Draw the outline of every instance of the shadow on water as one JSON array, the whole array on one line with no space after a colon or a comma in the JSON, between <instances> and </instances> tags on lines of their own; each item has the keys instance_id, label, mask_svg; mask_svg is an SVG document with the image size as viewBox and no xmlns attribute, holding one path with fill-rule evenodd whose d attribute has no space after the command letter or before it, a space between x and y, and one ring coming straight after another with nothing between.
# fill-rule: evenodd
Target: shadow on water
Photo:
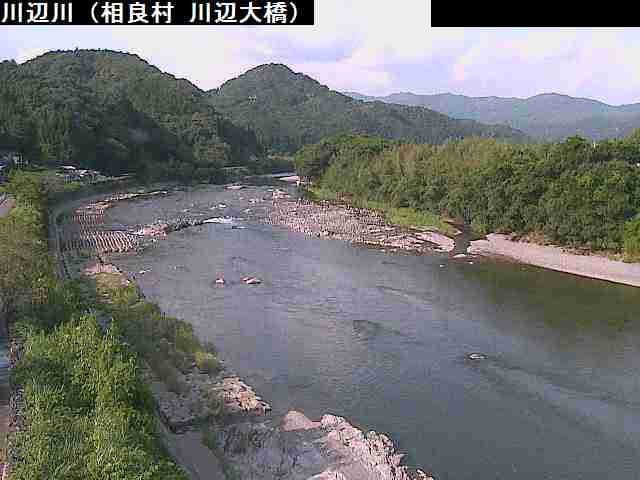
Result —
<instances>
[{"instance_id":1,"label":"shadow on water","mask_svg":"<svg viewBox=\"0 0 640 480\"><path fill-rule=\"evenodd\" d=\"M450 253L452 256L460 254L467 254L468 249L471 245L471 241L476 239L478 235L474 233L468 225L460 223L451 222L447 222L447 223L461 232L460 234L454 237L455 243L455 247Z\"/></svg>"}]
</instances>

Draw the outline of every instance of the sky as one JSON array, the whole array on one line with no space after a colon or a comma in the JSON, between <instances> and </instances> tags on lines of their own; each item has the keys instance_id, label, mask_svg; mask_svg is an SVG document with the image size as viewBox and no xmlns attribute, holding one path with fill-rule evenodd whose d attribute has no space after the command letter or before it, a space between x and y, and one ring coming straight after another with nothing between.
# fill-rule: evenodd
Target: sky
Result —
<instances>
[{"instance_id":1,"label":"sky","mask_svg":"<svg viewBox=\"0 0 640 480\"><path fill-rule=\"evenodd\" d=\"M204 90L212 89L262 63L283 63L318 80L335 90L377 95L409 91L421 94L448 92L476 96L526 97L549 92L597 99L614 105L640 102L640 29L476 28L431 28L430 2L426 0L405 0L412 12L409 18L396 19L386 8L367 8L371 0L316 0L316 26L145 26L141 27L22 26L0 26L0 59L13 59L23 62L49 50L83 48L104 48L135 53L167 72L190 80Z\"/></svg>"}]
</instances>

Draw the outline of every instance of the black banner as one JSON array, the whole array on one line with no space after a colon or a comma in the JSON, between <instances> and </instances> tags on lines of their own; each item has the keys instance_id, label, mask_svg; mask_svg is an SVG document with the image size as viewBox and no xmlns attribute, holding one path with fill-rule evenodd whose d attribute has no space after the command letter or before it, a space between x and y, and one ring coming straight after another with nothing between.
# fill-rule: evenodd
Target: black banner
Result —
<instances>
[{"instance_id":1,"label":"black banner","mask_svg":"<svg viewBox=\"0 0 640 480\"><path fill-rule=\"evenodd\" d=\"M431 0L431 27L438 27L532 27L581 27L585 25L598 26L624 26L635 27L635 16L620 14L621 10L614 8L588 8L586 3L567 0L561 1L540 0L530 4L516 4L512 1L500 0L493 0L486 2L453 2L449 0Z\"/></svg>"},{"instance_id":2,"label":"black banner","mask_svg":"<svg viewBox=\"0 0 640 480\"><path fill-rule=\"evenodd\" d=\"M287 0L281 1L249 0L208 1L188 1L184 0L164 1L136 1L120 2L87 0L34 2L0 1L0 25L151 25L314 25L314 0Z\"/></svg>"}]
</instances>

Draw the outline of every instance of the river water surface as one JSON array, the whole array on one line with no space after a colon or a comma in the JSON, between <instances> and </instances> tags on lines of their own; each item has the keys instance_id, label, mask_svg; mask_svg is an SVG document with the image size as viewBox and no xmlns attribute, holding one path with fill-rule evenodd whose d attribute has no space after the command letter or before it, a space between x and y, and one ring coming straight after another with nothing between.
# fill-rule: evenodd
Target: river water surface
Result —
<instances>
[{"instance_id":1,"label":"river water surface","mask_svg":"<svg viewBox=\"0 0 640 480\"><path fill-rule=\"evenodd\" d=\"M116 258L115 263L134 276L146 295L169 314L191 322L202 339L213 341L229 364L278 410L300 409L312 418L331 412L348 418L357 425L388 433L411 465L420 465L442 480L535 479L589 479L638 480L640 469L640 290L511 263L477 260L473 264L439 255L418 256L386 253L332 240L316 239L248 220L239 222L245 230L232 229L230 224L211 224L174 233L141 255ZM136 225L194 212L210 217L222 215L242 216L249 198L271 195L262 187L232 192L213 187L192 192L181 192L158 199L120 204L107 213L114 224ZM240 281L244 276L256 276L264 281L261 286L247 286ZM488 359L475 362L465 358L469 352L484 352ZM213 284L220 274L228 281L223 289ZM210 210L223 201L230 208Z\"/></svg>"}]
</instances>

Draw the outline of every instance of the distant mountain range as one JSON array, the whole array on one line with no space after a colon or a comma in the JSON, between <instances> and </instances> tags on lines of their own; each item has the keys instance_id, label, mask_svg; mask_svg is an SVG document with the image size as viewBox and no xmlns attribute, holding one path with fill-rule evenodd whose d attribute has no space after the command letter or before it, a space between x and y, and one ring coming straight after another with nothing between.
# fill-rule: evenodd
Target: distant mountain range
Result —
<instances>
[{"instance_id":1,"label":"distant mountain range","mask_svg":"<svg viewBox=\"0 0 640 480\"><path fill-rule=\"evenodd\" d=\"M518 141L526 141L527 137L521 131L502 125L487 125L471 120L458 120L425 108L374 102L364 102L332 90L304 74L293 72L289 67L279 64L268 64L257 67L209 92L208 97L211 105L239 126L255 131L262 144L278 151L293 152L303 145L316 142L328 136L349 133L361 133L379 136L389 139L401 139L423 143L441 143L449 139L470 136L489 136Z\"/></svg>"},{"instance_id":2,"label":"distant mountain range","mask_svg":"<svg viewBox=\"0 0 640 480\"><path fill-rule=\"evenodd\" d=\"M533 137L546 140L559 140L574 135L580 135L593 140L600 140L606 138L627 136L636 128L640 128L640 103L618 106L614 106L595 100L551 93L540 94L526 99L494 97L471 97L447 93L431 95L419 95L411 93L398 93L381 97L366 96L355 92L346 92L348 96L362 101L425 107L457 119L471 119L479 122L507 125L520 130Z\"/></svg>"}]
</instances>

